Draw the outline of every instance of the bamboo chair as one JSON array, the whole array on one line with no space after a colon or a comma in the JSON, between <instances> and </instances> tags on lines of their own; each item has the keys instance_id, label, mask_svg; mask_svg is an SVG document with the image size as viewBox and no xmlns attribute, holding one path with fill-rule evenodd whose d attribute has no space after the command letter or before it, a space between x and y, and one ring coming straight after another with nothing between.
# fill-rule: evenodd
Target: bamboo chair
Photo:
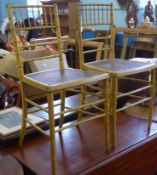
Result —
<instances>
[{"instance_id":1,"label":"bamboo chair","mask_svg":"<svg viewBox=\"0 0 157 175\"><path fill-rule=\"evenodd\" d=\"M139 50L148 51L153 53L153 57L156 58L157 56L157 39L156 35L149 33L139 33L137 37L136 36L136 40L131 43L129 54L129 58L135 58L136 56L137 51ZM138 28L150 30L153 29L155 30L155 28L150 26L146 26L142 25L144 26L139 26Z\"/></svg>"},{"instance_id":2,"label":"bamboo chair","mask_svg":"<svg viewBox=\"0 0 157 175\"><path fill-rule=\"evenodd\" d=\"M24 137L26 129L26 123L28 123L39 131L45 135L50 139L52 171L56 175L56 164L55 141L55 133L60 132L65 129L75 126L99 117L104 117L105 143L105 148L107 151L110 147L109 142L109 130L108 107L108 97L107 88L100 89L94 85L95 83L101 81L103 86L107 87L109 75L106 73L97 73L99 72L81 70L68 68L64 68L64 64L62 50L62 45L57 7L56 4L47 6L46 5L40 6L16 6L8 5L7 8L8 15L11 27L11 32L14 42L16 59L17 59L18 74L19 76L22 100L22 109L23 113L22 118L22 125L20 137L20 145L22 144ZM17 33L24 31L34 30L33 29L47 30L47 29L53 33L53 37L56 37L55 41L53 40L38 43L31 43L28 45L19 45L17 41ZM58 58L59 68L52 69L48 69L36 72L26 74L24 71L24 63L29 63L33 61L48 59L52 59L53 58ZM48 113L49 135L43 130L37 126L31 123L31 121L27 119L27 114L39 111L41 110ZM31 100L27 95L27 89L31 86L43 91L47 98L48 106L44 108L44 107L36 102ZM65 106L65 99L67 90L80 94L80 105L72 108ZM40 25L34 24L32 27L31 22L29 26L30 27L26 27L23 21L27 16L28 20L31 17L35 18L35 15L39 16L43 15L43 21L40 21ZM69 124L64 125L64 116L70 112L75 112L76 116L76 120ZM42 43L43 46L55 44L57 47L57 49L53 51L43 50L31 50ZM60 94L61 104L54 104L54 96L55 92ZM59 126L55 127L55 120L56 116L59 116ZM29 111L27 106L35 106L35 110ZM13 21L13 15L18 22L16 26L14 26ZM55 111L55 107L59 107L60 111L56 113ZM89 84L94 86L89 88ZM95 96L99 97L97 99L93 98ZM91 102L87 99L92 98ZM92 112L88 110L92 108Z\"/></svg>"},{"instance_id":3,"label":"bamboo chair","mask_svg":"<svg viewBox=\"0 0 157 175\"><path fill-rule=\"evenodd\" d=\"M151 63L147 63L127 60L118 59L114 59L114 39L113 8L112 4L79 4L77 10L78 14L77 23L77 42L79 53L80 64L80 68L84 70L92 70L100 72L105 72L110 74L110 112L112 120L110 128L112 133L111 142L113 148L115 147L116 141L116 120L117 112L124 110L125 108L132 107L138 104L140 104L146 101L150 101L149 120L149 129L151 124L154 99L155 64ZM86 55L90 53L98 52L99 50L95 49L86 51L84 49L84 43L88 42L93 40L98 42L100 40L101 42L104 41L104 47L100 51L104 52L104 54L100 60L97 60L86 63L85 60ZM82 39L82 28L91 28L94 30L107 30L109 35L87 39ZM124 93L120 91L118 86L121 79L133 82L138 82L142 84L140 88L128 91ZM135 99L134 103L118 108L117 105L117 100L123 97L127 97ZM142 72L148 72L151 77L147 81L133 77L132 76ZM139 94L143 91L146 90L150 92L149 95L144 97ZM104 56L106 54L108 59ZM92 56L90 60L93 60Z\"/></svg>"}]
</instances>

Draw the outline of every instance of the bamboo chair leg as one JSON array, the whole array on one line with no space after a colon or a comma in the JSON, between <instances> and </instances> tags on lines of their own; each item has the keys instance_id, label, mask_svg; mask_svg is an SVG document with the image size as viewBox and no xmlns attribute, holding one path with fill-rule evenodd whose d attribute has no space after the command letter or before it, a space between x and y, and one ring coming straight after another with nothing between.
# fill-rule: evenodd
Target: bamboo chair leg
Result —
<instances>
[{"instance_id":1,"label":"bamboo chair leg","mask_svg":"<svg viewBox=\"0 0 157 175\"><path fill-rule=\"evenodd\" d=\"M155 85L156 77L155 79L156 74L156 70L154 68L151 72L151 79L150 83L152 86L149 90L150 97L151 99L150 98L149 109L149 116L147 117L149 117L148 121L149 119L148 125L148 129L149 131L151 126L152 120L152 118L154 110L154 106L155 92Z\"/></svg>"},{"instance_id":2,"label":"bamboo chair leg","mask_svg":"<svg viewBox=\"0 0 157 175\"><path fill-rule=\"evenodd\" d=\"M105 111L104 112L104 121L105 135L105 139L106 151L109 151L111 146L110 143L110 134L109 119L109 99L108 101L109 96L107 86L108 88L108 80L104 80L103 83L103 91L105 100L104 107Z\"/></svg>"},{"instance_id":3,"label":"bamboo chair leg","mask_svg":"<svg viewBox=\"0 0 157 175\"><path fill-rule=\"evenodd\" d=\"M133 58L132 52L133 54L133 49L134 49L132 45L131 44L129 51L129 59Z\"/></svg>"},{"instance_id":4,"label":"bamboo chair leg","mask_svg":"<svg viewBox=\"0 0 157 175\"><path fill-rule=\"evenodd\" d=\"M65 107L65 92L63 89L61 92L61 105L60 110L63 111L64 111ZM60 115L59 124L59 128L61 128L64 122L64 114L62 114Z\"/></svg>"},{"instance_id":5,"label":"bamboo chair leg","mask_svg":"<svg viewBox=\"0 0 157 175\"><path fill-rule=\"evenodd\" d=\"M132 51L132 58L135 58L136 57L136 53L137 49L135 48L133 48ZM136 47L136 46L135 45L135 47Z\"/></svg>"},{"instance_id":6,"label":"bamboo chair leg","mask_svg":"<svg viewBox=\"0 0 157 175\"><path fill-rule=\"evenodd\" d=\"M81 106L85 103L86 93L86 86L84 85L81 86L80 100L80 104ZM83 116L83 114L82 110L83 110L85 109L80 109L79 113L78 114L78 120L80 121Z\"/></svg>"},{"instance_id":7,"label":"bamboo chair leg","mask_svg":"<svg viewBox=\"0 0 157 175\"><path fill-rule=\"evenodd\" d=\"M114 148L116 144L116 128L117 112L117 96L116 98L117 92L117 80L118 82L117 78L113 77L111 79L111 97L110 108L112 121L111 122L111 129L110 127L111 131L111 140L112 148Z\"/></svg>"},{"instance_id":8,"label":"bamboo chair leg","mask_svg":"<svg viewBox=\"0 0 157 175\"><path fill-rule=\"evenodd\" d=\"M137 49L135 47L137 46L134 44L132 44L129 50L129 59L137 57L136 56Z\"/></svg>"},{"instance_id":9,"label":"bamboo chair leg","mask_svg":"<svg viewBox=\"0 0 157 175\"><path fill-rule=\"evenodd\" d=\"M56 150L55 146L56 148L55 143L55 129L54 114L54 98L52 93L48 93L47 95L48 107L49 123L50 137L49 135L50 141L50 148L51 152L50 153L51 157L52 171L53 175L56 175Z\"/></svg>"},{"instance_id":10,"label":"bamboo chair leg","mask_svg":"<svg viewBox=\"0 0 157 175\"><path fill-rule=\"evenodd\" d=\"M105 51L103 59L107 59L107 53Z\"/></svg>"},{"instance_id":11,"label":"bamboo chair leg","mask_svg":"<svg viewBox=\"0 0 157 175\"><path fill-rule=\"evenodd\" d=\"M109 55L107 50L105 51L104 51L103 55L103 59L108 59L108 55Z\"/></svg>"},{"instance_id":12,"label":"bamboo chair leg","mask_svg":"<svg viewBox=\"0 0 157 175\"><path fill-rule=\"evenodd\" d=\"M21 82L21 91L22 105L22 124L21 128L20 135L19 145L21 146L23 142L25 134L27 121L26 122L27 116L27 103L25 99L26 99L26 92L23 86L24 86Z\"/></svg>"},{"instance_id":13,"label":"bamboo chair leg","mask_svg":"<svg viewBox=\"0 0 157 175\"><path fill-rule=\"evenodd\" d=\"M156 58L157 56L157 41L155 42L154 53L154 58Z\"/></svg>"}]
</instances>

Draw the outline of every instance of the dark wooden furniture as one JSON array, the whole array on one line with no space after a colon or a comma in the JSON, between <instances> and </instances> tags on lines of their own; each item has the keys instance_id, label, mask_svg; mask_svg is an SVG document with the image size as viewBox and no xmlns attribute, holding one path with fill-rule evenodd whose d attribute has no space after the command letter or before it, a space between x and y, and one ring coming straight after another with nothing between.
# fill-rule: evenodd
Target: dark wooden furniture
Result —
<instances>
[{"instance_id":1,"label":"dark wooden furniture","mask_svg":"<svg viewBox=\"0 0 157 175\"><path fill-rule=\"evenodd\" d=\"M0 175L24 175L24 173L21 165L20 164L13 156L0 152Z\"/></svg>"},{"instance_id":2,"label":"dark wooden furniture","mask_svg":"<svg viewBox=\"0 0 157 175\"><path fill-rule=\"evenodd\" d=\"M136 36L136 37L140 34L153 35L157 35L157 31L156 28L115 28L115 31L118 32L123 32L124 34L124 36L122 46L121 54L120 58L124 59L126 55L126 51L128 43L128 37L131 36ZM157 42L155 42L154 45L153 49L152 47L151 49L155 50L154 51L154 57L157 57ZM149 49L151 48L144 48L145 50L149 50L147 49L151 50ZM141 46L142 47L144 44Z\"/></svg>"},{"instance_id":3,"label":"dark wooden furniture","mask_svg":"<svg viewBox=\"0 0 157 175\"><path fill-rule=\"evenodd\" d=\"M0 82L1 86L4 86L4 88L3 92L0 93L0 109L7 108L5 107L10 107L15 105L17 106L21 106L20 94L19 85L18 81L14 81L16 80L9 76L0 75Z\"/></svg>"},{"instance_id":4,"label":"dark wooden furniture","mask_svg":"<svg viewBox=\"0 0 157 175\"><path fill-rule=\"evenodd\" d=\"M71 128L64 131L60 134L56 134L56 138L57 142L56 144L57 150L57 161L58 175L88 175L140 175L138 174L147 175L154 175L157 171L157 145L157 124L153 123L151 129L150 134L148 134L147 129L147 121L142 119L131 116L129 116L124 113L119 113L117 119L117 145L115 149L107 153L106 154L104 150L103 133L104 131L102 119L95 120L77 127ZM16 158L38 175L51 175L51 167L49 151L49 141L46 137L39 135L30 135L24 143L22 147L18 147L16 142L9 144L3 144L5 150Z\"/></svg>"},{"instance_id":5,"label":"dark wooden furniture","mask_svg":"<svg viewBox=\"0 0 157 175\"><path fill-rule=\"evenodd\" d=\"M57 3L59 16L60 21L61 31L62 35L64 35L68 34L71 38L75 38L76 26L76 13L77 15L76 10L77 2L79 2L79 0L43 0L40 2L44 5L49 5L55 3Z\"/></svg>"}]
</instances>

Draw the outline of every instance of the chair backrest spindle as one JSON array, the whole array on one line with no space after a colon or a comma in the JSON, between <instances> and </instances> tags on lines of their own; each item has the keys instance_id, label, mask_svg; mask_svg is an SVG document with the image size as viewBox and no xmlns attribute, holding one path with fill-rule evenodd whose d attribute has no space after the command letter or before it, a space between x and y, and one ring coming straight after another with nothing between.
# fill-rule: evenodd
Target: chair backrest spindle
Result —
<instances>
[{"instance_id":1,"label":"chair backrest spindle","mask_svg":"<svg viewBox=\"0 0 157 175\"><path fill-rule=\"evenodd\" d=\"M104 58L114 58L114 36L113 9L113 5L111 4L100 4L92 3L90 4L79 4L78 6L77 13L78 11L77 20L77 34L79 51L80 65L81 69L83 65L85 60L84 57L85 54L92 52L95 50L95 52L102 52L105 56L101 57ZM88 39L88 42L96 41L99 42L104 43L103 49L98 47L92 51L91 48L89 52L83 50L83 48ZM82 38L82 31L91 31L96 33L94 36L87 39Z\"/></svg>"},{"instance_id":2,"label":"chair backrest spindle","mask_svg":"<svg viewBox=\"0 0 157 175\"><path fill-rule=\"evenodd\" d=\"M22 77L24 74L24 63L26 62L30 62L34 60L50 59L57 55L58 56L60 68L62 69L64 68L63 53L60 28L57 6L58 5L55 4L51 5L26 5L28 6L22 5L7 5L7 10L10 23L10 25L15 54L16 54L17 62L19 73ZM56 38L54 39L49 39L49 41L46 40L40 43L28 42L22 40L22 45L21 42L21 36L22 38L29 35L31 31L35 31L41 33L43 38L45 37L44 33L45 31L50 34L51 38ZM40 44L40 50L42 49L46 49L45 45L48 45L52 47L52 51L47 51L47 54L39 56L38 52L42 53L41 51L36 50L32 50L32 48L39 47ZM25 56L24 53L27 54L30 54L30 58L28 55ZM29 52L22 52L25 50L29 50ZM31 49L32 51L34 53L31 53Z\"/></svg>"}]
</instances>

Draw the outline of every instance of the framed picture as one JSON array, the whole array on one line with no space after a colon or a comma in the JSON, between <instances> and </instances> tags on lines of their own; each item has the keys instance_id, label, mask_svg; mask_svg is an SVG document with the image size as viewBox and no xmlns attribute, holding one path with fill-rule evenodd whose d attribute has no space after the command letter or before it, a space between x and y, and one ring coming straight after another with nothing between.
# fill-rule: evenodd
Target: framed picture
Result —
<instances>
[{"instance_id":1,"label":"framed picture","mask_svg":"<svg viewBox=\"0 0 157 175\"><path fill-rule=\"evenodd\" d=\"M22 111L23 110L17 107L10 107L12 108L5 109L0 111L0 138L3 139L4 139L10 136L15 135L19 135L19 132L21 128ZM28 114L28 118L32 123L36 124L40 124L45 123L43 119L37 116L30 114ZM28 129L32 127L29 124L28 123L27 126Z\"/></svg>"}]
</instances>

